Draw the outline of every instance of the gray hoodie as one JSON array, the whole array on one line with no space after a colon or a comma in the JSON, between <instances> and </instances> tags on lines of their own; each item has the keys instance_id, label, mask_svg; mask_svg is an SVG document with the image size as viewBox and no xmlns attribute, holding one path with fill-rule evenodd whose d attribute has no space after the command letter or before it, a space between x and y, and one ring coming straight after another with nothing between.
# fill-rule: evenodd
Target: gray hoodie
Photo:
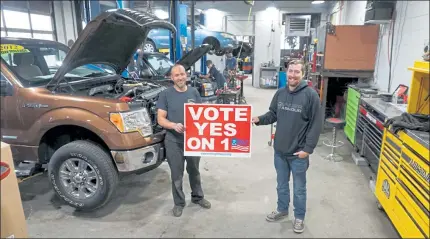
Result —
<instances>
[{"instance_id":1,"label":"gray hoodie","mask_svg":"<svg viewBox=\"0 0 430 239\"><path fill-rule=\"evenodd\" d=\"M269 110L266 114L259 116L259 123L255 125L267 125L277 122L274 143L274 149L284 154L291 155L302 150L311 154L316 146L319 138L321 127L321 114L319 97L315 90L309 87L305 81L302 81L294 91L290 91L288 86L281 88L275 94L270 105Z\"/></svg>"}]
</instances>

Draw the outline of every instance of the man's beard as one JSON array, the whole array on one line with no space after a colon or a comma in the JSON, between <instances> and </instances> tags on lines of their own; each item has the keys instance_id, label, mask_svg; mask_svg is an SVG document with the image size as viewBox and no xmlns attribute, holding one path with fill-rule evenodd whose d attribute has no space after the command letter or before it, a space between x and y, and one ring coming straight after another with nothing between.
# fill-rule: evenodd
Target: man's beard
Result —
<instances>
[{"instance_id":1,"label":"man's beard","mask_svg":"<svg viewBox=\"0 0 430 239\"><path fill-rule=\"evenodd\" d=\"M182 82L178 83L175 83L176 86L181 89L184 89L186 86L185 82L182 83Z\"/></svg>"},{"instance_id":2,"label":"man's beard","mask_svg":"<svg viewBox=\"0 0 430 239\"><path fill-rule=\"evenodd\" d=\"M293 87L297 86L300 82L301 81L296 81L294 80L293 82L289 82L288 84Z\"/></svg>"}]
</instances>

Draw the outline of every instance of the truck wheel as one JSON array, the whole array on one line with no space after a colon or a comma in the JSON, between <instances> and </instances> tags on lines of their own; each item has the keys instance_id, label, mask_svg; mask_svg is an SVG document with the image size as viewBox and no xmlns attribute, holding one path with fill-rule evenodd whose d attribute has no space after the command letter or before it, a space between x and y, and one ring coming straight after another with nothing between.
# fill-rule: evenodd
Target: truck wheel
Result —
<instances>
[{"instance_id":1,"label":"truck wheel","mask_svg":"<svg viewBox=\"0 0 430 239\"><path fill-rule=\"evenodd\" d=\"M58 196L68 204L80 210L87 211L94 210L103 206L109 201L118 183L118 174L109 154L99 146L91 142L82 140L78 140L69 143L59 148L52 156L48 168L48 174L54 189Z\"/></svg>"}]
</instances>

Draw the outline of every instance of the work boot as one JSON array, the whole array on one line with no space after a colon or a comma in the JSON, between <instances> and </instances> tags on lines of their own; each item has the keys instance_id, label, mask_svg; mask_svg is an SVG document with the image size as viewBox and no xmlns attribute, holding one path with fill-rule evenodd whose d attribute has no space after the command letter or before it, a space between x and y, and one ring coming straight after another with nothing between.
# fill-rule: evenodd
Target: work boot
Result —
<instances>
[{"instance_id":1,"label":"work boot","mask_svg":"<svg viewBox=\"0 0 430 239\"><path fill-rule=\"evenodd\" d=\"M295 219L293 223L293 231L297 233L302 233L304 230L304 221L300 219Z\"/></svg>"},{"instance_id":2,"label":"work boot","mask_svg":"<svg viewBox=\"0 0 430 239\"><path fill-rule=\"evenodd\" d=\"M279 212L276 210L274 211L268 215L266 216L266 220L270 222L273 222L281 220L287 217L288 217L288 212Z\"/></svg>"},{"instance_id":3,"label":"work boot","mask_svg":"<svg viewBox=\"0 0 430 239\"><path fill-rule=\"evenodd\" d=\"M178 206L174 206L174 208L172 210L174 216L176 217L180 217L182 214L184 207Z\"/></svg>"},{"instance_id":4,"label":"work boot","mask_svg":"<svg viewBox=\"0 0 430 239\"><path fill-rule=\"evenodd\" d=\"M211 203L207 200L203 198L197 201L192 202L199 205L203 208L208 209L212 208L211 207Z\"/></svg>"}]
</instances>

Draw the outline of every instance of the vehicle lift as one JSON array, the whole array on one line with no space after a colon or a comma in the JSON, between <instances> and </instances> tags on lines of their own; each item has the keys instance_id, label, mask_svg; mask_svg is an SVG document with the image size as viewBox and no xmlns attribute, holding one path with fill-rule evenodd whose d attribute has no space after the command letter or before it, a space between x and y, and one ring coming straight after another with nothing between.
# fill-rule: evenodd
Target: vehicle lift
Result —
<instances>
[{"instance_id":1,"label":"vehicle lift","mask_svg":"<svg viewBox=\"0 0 430 239\"><path fill-rule=\"evenodd\" d=\"M174 62L178 61L184 53L195 48L195 14L195 0L191 0L191 27L190 31L191 35L191 49L188 49L187 44L187 39L188 35L187 30L188 23L187 18L187 14L188 6L184 4L180 4L178 0L171 0L171 4L169 4L169 21L176 27L177 31L175 36L171 38L170 51L174 54L170 54L170 59ZM207 74L206 65L206 53L201 59L201 65L200 70L201 74ZM205 24L205 18L204 14L200 14L200 24ZM192 75L195 71L195 65L192 68ZM179 45L181 47L175 47Z\"/></svg>"},{"instance_id":2,"label":"vehicle lift","mask_svg":"<svg viewBox=\"0 0 430 239\"><path fill-rule=\"evenodd\" d=\"M173 62L177 62L181 58L183 53L187 51L187 10L188 6L184 4L180 4L178 0L171 0L168 8L169 14L169 21L175 26L176 30L176 34L171 37L170 48L169 52L170 58Z\"/></svg>"}]
</instances>

